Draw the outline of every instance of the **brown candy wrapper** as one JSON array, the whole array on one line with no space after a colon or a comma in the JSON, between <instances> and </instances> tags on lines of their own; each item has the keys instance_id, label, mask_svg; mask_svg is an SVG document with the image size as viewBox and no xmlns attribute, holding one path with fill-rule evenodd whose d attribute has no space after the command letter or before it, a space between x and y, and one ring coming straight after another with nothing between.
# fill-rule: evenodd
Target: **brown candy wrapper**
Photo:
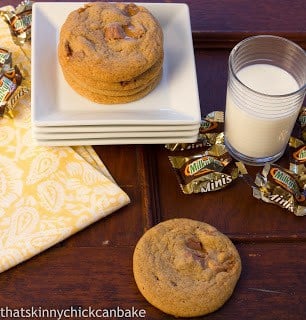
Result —
<instances>
[{"instance_id":1,"label":"brown candy wrapper","mask_svg":"<svg viewBox=\"0 0 306 320\"><path fill-rule=\"evenodd\" d=\"M8 23L14 41L17 45L21 46L27 41L31 40L31 34L32 12L32 6L33 2L28 0L22 2L16 7L15 11L13 8L8 10L0 10L0 16L4 21Z\"/></svg>"},{"instance_id":2,"label":"brown candy wrapper","mask_svg":"<svg viewBox=\"0 0 306 320\"><path fill-rule=\"evenodd\" d=\"M224 111L215 111L210 113L205 117L201 121L197 141L193 143L187 143L165 144L165 148L171 151L180 151L196 149L214 145L218 136L224 129Z\"/></svg>"},{"instance_id":3,"label":"brown candy wrapper","mask_svg":"<svg viewBox=\"0 0 306 320\"><path fill-rule=\"evenodd\" d=\"M234 179L238 177L238 169L233 166L232 158L228 153L223 144L216 144L203 152L189 156L169 156L169 159L176 174L182 191L186 194L199 193L204 193L222 189L229 185Z\"/></svg>"},{"instance_id":4,"label":"brown candy wrapper","mask_svg":"<svg viewBox=\"0 0 306 320\"><path fill-rule=\"evenodd\" d=\"M298 119L298 123L300 127L300 136L303 141L306 142L306 106L302 106Z\"/></svg>"},{"instance_id":5,"label":"brown candy wrapper","mask_svg":"<svg viewBox=\"0 0 306 320\"><path fill-rule=\"evenodd\" d=\"M261 173L256 174L255 185L253 188L253 196L268 203L273 203L292 212L297 216L302 216L306 215L305 185L300 176L289 170L281 167L275 164L266 164Z\"/></svg>"},{"instance_id":6,"label":"brown candy wrapper","mask_svg":"<svg viewBox=\"0 0 306 320\"><path fill-rule=\"evenodd\" d=\"M302 175L306 173L306 139L305 141L306 135L306 108L304 105L301 109L297 122L297 128L298 134L297 132L298 137L293 137L295 136L290 137L289 142L289 169L295 173L295 174Z\"/></svg>"},{"instance_id":7,"label":"brown candy wrapper","mask_svg":"<svg viewBox=\"0 0 306 320\"><path fill-rule=\"evenodd\" d=\"M30 93L30 89L28 87L24 86L18 86L16 90L12 95L5 107L5 114L9 116L7 117L14 118L14 109L16 106L19 100L25 95ZM1 111L1 106L0 109ZM1 114L0 117L1 119Z\"/></svg>"},{"instance_id":8,"label":"brown candy wrapper","mask_svg":"<svg viewBox=\"0 0 306 320\"><path fill-rule=\"evenodd\" d=\"M11 66L12 61L11 57L11 53L4 49L0 48L0 67L1 73L7 69L7 68Z\"/></svg>"},{"instance_id":9,"label":"brown candy wrapper","mask_svg":"<svg viewBox=\"0 0 306 320\"><path fill-rule=\"evenodd\" d=\"M21 85L23 78L19 67L15 65L14 67L11 66L12 62L11 57L11 53L4 49L0 49L0 104L0 118L6 115L12 118L14 117L13 111L17 103L21 97L25 94L30 92L25 80L22 86Z\"/></svg>"},{"instance_id":10,"label":"brown candy wrapper","mask_svg":"<svg viewBox=\"0 0 306 320\"><path fill-rule=\"evenodd\" d=\"M301 175L306 174L306 166L305 168L306 160L306 145L303 141L299 139L294 137L290 137L289 144L289 161L290 163L288 168L296 174Z\"/></svg>"},{"instance_id":11,"label":"brown candy wrapper","mask_svg":"<svg viewBox=\"0 0 306 320\"><path fill-rule=\"evenodd\" d=\"M4 113L4 108L7 104L8 101L13 94L16 90L19 85L20 85L22 77L18 68L16 67L8 70L4 73L0 75L0 115L1 117Z\"/></svg>"}]
</instances>

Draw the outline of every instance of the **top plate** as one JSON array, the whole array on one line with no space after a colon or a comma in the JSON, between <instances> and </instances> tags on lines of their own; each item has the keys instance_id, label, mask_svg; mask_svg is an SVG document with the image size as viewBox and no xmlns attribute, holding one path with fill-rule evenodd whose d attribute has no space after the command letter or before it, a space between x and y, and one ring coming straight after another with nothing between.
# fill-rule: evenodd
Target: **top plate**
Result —
<instances>
[{"instance_id":1,"label":"top plate","mask_svg":"<svg viewBox=\"0 0 306 320\"><path fill-rule=\"evenodd\" d=\"M33 4L32 50L32 120L35 126L110 125L180 125L200 124L200 107L195 66L189 11L187 4L153 3L137 3L148 8L161 24L164 34L164 73L160 84L147 96L137 101L125 104L106 105L94 103L79 95L67 84L62 74L57 57L57 47L60 29L70 12L82 6L85 3L46 3L39 2Z\"/></svg>"}]
</instances>

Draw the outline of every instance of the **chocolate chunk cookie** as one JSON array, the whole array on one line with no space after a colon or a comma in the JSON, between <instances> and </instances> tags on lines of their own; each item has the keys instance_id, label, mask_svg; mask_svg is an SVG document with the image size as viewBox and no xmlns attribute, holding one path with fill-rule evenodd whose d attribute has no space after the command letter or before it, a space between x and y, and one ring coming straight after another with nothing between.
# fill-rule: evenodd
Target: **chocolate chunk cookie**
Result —
<instances>
[{"instance_id":1,"label":"chocolate chunk cookie","mask_svg":"<svg viewBox=\"0 0 306 320\"><path fill-rule=\"evenodd\" d=\"M221 307L229 298L232 294L241 272L241 262L239 254L230 239L213 227L203 222L183 218L168 220L157 225L146 232L136 245L133 258L133 270L136 283L141 293L150 303L164 312L179 317L195 317L210 313Z\"/></svg>"},{"instance_id":2,"label":"chocolate chunk cookie","mask_svg":"<svg viewBox=\"0 0 306 320\"><path fill-rule=\"evenodd\" d=\"M116 99L111 98L125 95L129 98L118 100L127 101L134 101L130 98L138 99L149 93L156 85L157 80L161 78L164 53L163 48L163 34L162 29L158 21L146 8L134 4L96 2L86 4L81 8L70 13L61 29L58 47L58 58L66 80L74 90L88 97L94 96L94 101L101 101L101 103L118 103ZM101 92L101 99L96 96ZM87 89L89 94L84 94Z\"/></svg>"},{"instance_id":3,"label":"chocolate chunk cookie","mask_svg":"<svg viewBox=\"0 0 306 320\"><path fill-rule=\"evenodd\" d=\"M137 100L145 96L155 88L159 83L162 76L162 73L161 73L147 85L139 89L139 91L135 89L127 92L126 91L122 92L112 92L103 90L99 90L95 89L91 90L85 89L72 79L67 76L66 78L72 88L79 94L88 99L94 102L104 104L113 104L126 103Z\"/></svg>"},{"instance_id":4,"label":"chocolate chunk cookie","mask_svg":"<svg viewBox=\"0 0 306 320\"><path fill-rule=\"evenodd\" d=\"M150 68L143 73L129 80L121 81L117 82L103 81L98 80L88 75L88 77L84 78L84 73L82 74L67 72L63 69L66 78L66 74L67 74L74 78L74 81L81 85L86 89L90 90L94 88L100 90L109 90L121 92L128 91L142 87L147 86L151 81L159 76L162 71L163 59L160 59Z\"/></svg>"}]
</instances>

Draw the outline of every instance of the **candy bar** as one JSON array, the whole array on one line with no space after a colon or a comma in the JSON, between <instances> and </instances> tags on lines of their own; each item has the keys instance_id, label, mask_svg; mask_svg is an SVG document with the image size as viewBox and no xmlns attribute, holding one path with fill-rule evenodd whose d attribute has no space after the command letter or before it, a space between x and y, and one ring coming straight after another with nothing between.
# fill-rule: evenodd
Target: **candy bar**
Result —
<instances>
[{"instance_id":1,"label":"candy bar","mask_svg":"<svg viewBox=\"0 0 306 320\"><path fill-rule=\"evenodd\" d=\"M197 193L205 193L222 189L231 183L238 175L238 169L232 165L232 159L226 150L224 144L216 144L205 151L191 156L169 156L169 159L176 174L182 191L186 194Z\"/></svg>"},{"instance_id":2,"label":"candy bar","mask_svg":"<svg viewBox=\"0 0 306 320\"><path fill-rule=\"evenodd\" d=\"M253 188L253 196L268 203L273 203L292 212L298 216L302 216L306 215L306 206L304 184L300 176L289 170L281 167L275 164L266 164L261 173L256 174L255 185Z\"/></svg>"}]
</instances>

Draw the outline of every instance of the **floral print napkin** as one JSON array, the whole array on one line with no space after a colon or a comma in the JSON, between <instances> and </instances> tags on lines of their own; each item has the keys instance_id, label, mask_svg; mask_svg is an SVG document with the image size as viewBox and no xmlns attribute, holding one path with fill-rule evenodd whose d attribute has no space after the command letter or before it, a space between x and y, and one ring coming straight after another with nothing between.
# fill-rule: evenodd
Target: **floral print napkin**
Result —
<instances>
[{"instance_id":1,"label":"floral print napkin","mask_svg":"<svg viewBox=\"0 0 306 320\"><path fill-rule=\"evenodd\" d=\"M0 273L30 258L129 203L130 199L124 191L117 185L92 147L41 147L34 144L31 137L31 119L30 96L23 96L14 111L14 119L6 118L0 119ZM13 43L8 27L4 22L0 20L0 47L12 51L13 64L22 65L24 71L30 78L30 44L27 43L21 48Z\"/></svg>"}]
</instances>

